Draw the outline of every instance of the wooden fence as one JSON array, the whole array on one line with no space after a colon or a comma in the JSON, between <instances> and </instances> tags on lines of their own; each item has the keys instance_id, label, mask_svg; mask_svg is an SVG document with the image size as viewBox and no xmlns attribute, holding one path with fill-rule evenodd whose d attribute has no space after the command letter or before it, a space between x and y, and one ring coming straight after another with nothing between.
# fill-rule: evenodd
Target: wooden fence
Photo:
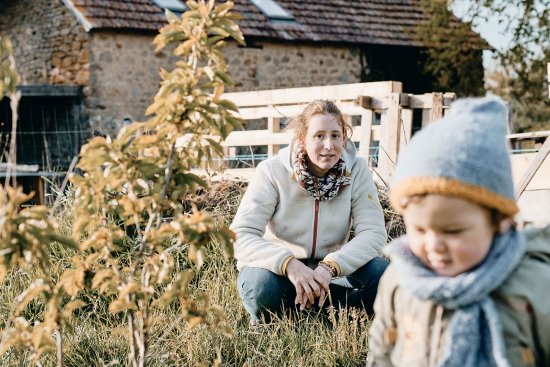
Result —
<instances>
[{"instance_id":1,"label":"wooden fence","mask_svg":"<svg viewBox=\"0 0 550 367\"><path fill-rule=\"evenodd\" d=\"M251 156L262 158L276 154L281 147L289 143L293 132L280 130L287 118L299 113L307 103L315 99L329 99L336 102L347 120L353 127L352 140L358 148L358 155L367 159L376 179L385 184L389 183L400 150L408 141L415 130L420 129L428 123L443 116L455 97L453 93L433 93L418 95L403 93L401 82L389 81L385 82L361 83L342 85L231 93L224 95L237 105L245 122L245 130L232 132L224 143L227 161L232 162L242 160L252 165L257 161L251 162ZM235 163L229 163L229 167L235 166ZM233 175L240 171L231 171ZM264 147L263 151L256 148Z\"/></svg>"},{"instance_id":2,"label":"wooden fence","mask_svg":"<svg viewBox=\"0 0 550 367\"><path fill-rule=\"evenodd\" d=\"M236 104L245 122L244 130L232 132L223 144L227 156L222 164L226 167L225 172L234 177L249 178L258 162L276 153L290 142L292 132L281 129L286 119L299 113L307 103L315 99L329 99L336 102L353 129L352 140L358 148L358 155L367 159L375 180L385 185L390 182L399 152L409 141L413 133L432 121L444 116L455 97L454 93L431 93L419 95L404 93L400 82L389 81L385 82L361 83L343 85L229 93L224 96ZM550 131L507 135L513 149L512 166L521 213L521 219L530 222L550 223L550 157L548 153L550 138L543 144Z\"/></svg>"}]
</instances>

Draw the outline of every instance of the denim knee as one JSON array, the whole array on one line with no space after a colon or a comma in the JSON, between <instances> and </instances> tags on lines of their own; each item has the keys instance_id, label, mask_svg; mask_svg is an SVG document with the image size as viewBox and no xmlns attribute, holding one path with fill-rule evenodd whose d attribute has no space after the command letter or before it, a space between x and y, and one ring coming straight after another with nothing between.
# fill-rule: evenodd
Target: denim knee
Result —
<instances>
[{"instance_id":1,"label":"denim knee","mask_svg":"<svg viewBox=\"0 0 550 367\"><path fill-rule=\"evenodd\" d=\"M282 308L287 306L286 301L289 291L288 283L291 283L287 278L276 274L268 270L260 268L245 267L240 272L238 278L238 291L244 306L254 321L259 321L262 316L267 317L269 312L278 313Z\"/></svg>"},{"instance_id":2,"label":"denim knee","mask_svg":"<svg viewBox=\"0 0 550 367\"><path fill-rule=\"evenodd\" d=\"M376 291L381 277L389 264L387 260L381 257L376 257L358 269L353 273L348 276L348 281L356 288L367 290Z\"/></svg>"}]
</instances>

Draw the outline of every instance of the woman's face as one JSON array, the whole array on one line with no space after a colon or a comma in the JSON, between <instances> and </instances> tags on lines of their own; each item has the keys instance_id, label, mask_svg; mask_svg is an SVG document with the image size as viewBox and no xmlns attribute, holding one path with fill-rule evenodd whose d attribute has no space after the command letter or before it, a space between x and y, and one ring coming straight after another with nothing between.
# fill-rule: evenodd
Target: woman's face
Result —
<instances>
[{"instance_id":1,"label":"woman's face","mask_svg":"<svg viewBox=\"0 0 550 367\"><path fill-rule=\"evenodd\" d=\"M341 156L344 145L344 138L342 126L337 121L335 116L328 114L318 114L312 116L309 121L307 130L302 142L305 147L310 170L313 175L317 177L322 177L337 163Z\"/></svg>"}]
</instances>

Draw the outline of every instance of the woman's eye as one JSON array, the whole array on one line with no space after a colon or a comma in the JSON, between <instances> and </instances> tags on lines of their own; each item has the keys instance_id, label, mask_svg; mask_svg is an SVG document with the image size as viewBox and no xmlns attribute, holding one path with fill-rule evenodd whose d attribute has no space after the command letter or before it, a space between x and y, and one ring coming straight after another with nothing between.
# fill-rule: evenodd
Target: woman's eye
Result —
<instances>
[{"instance_id":1,"label":"woman's eye","mask_svg":"<svg viewBox=\"0 0 550 367\"><path fill-rule=\"evenodd\" d=\"M447 234L458 234L462 232L464 230L460 229L448 229L444 231Z\"/></svg>"},{"instance_id":2,"label":"woman's eye","mask_svg":"<svg viewBox=\"0 0 550 367\"><path fill-rule=\"evenodd\" d=\"M339 134L333 134L332 137L334 139L338 139L342 136Z\"/></svg>"},{"instance_id":3,"label":"woman's eye","mask_svg":"<svg viewBox=\"0 0 550 367\"><path fill-rule=\"evenodd\" d=\"M425 232L424 228L417 227L415 228L416 232L421 233L421 234Z\"/></svg>"}]
</instances>

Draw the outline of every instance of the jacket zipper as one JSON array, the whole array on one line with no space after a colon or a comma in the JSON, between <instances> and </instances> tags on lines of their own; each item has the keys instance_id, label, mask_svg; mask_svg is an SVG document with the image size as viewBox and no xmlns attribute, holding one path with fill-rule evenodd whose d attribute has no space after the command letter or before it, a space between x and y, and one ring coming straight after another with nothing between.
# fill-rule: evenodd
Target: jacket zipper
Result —
<instances>
[{"instance_id":1,"label":"jacket zipper","mask_svg":"<svg viewBox=\"0 0 550 367\"><path fill-rule=\"evenodd\" d=\"M314 216L313 233L312 250L310 258L314 260L316 250L317 234L318 220L319 204L319 200L315 200L314 203Z\"/></svg>"}]
</instances>

